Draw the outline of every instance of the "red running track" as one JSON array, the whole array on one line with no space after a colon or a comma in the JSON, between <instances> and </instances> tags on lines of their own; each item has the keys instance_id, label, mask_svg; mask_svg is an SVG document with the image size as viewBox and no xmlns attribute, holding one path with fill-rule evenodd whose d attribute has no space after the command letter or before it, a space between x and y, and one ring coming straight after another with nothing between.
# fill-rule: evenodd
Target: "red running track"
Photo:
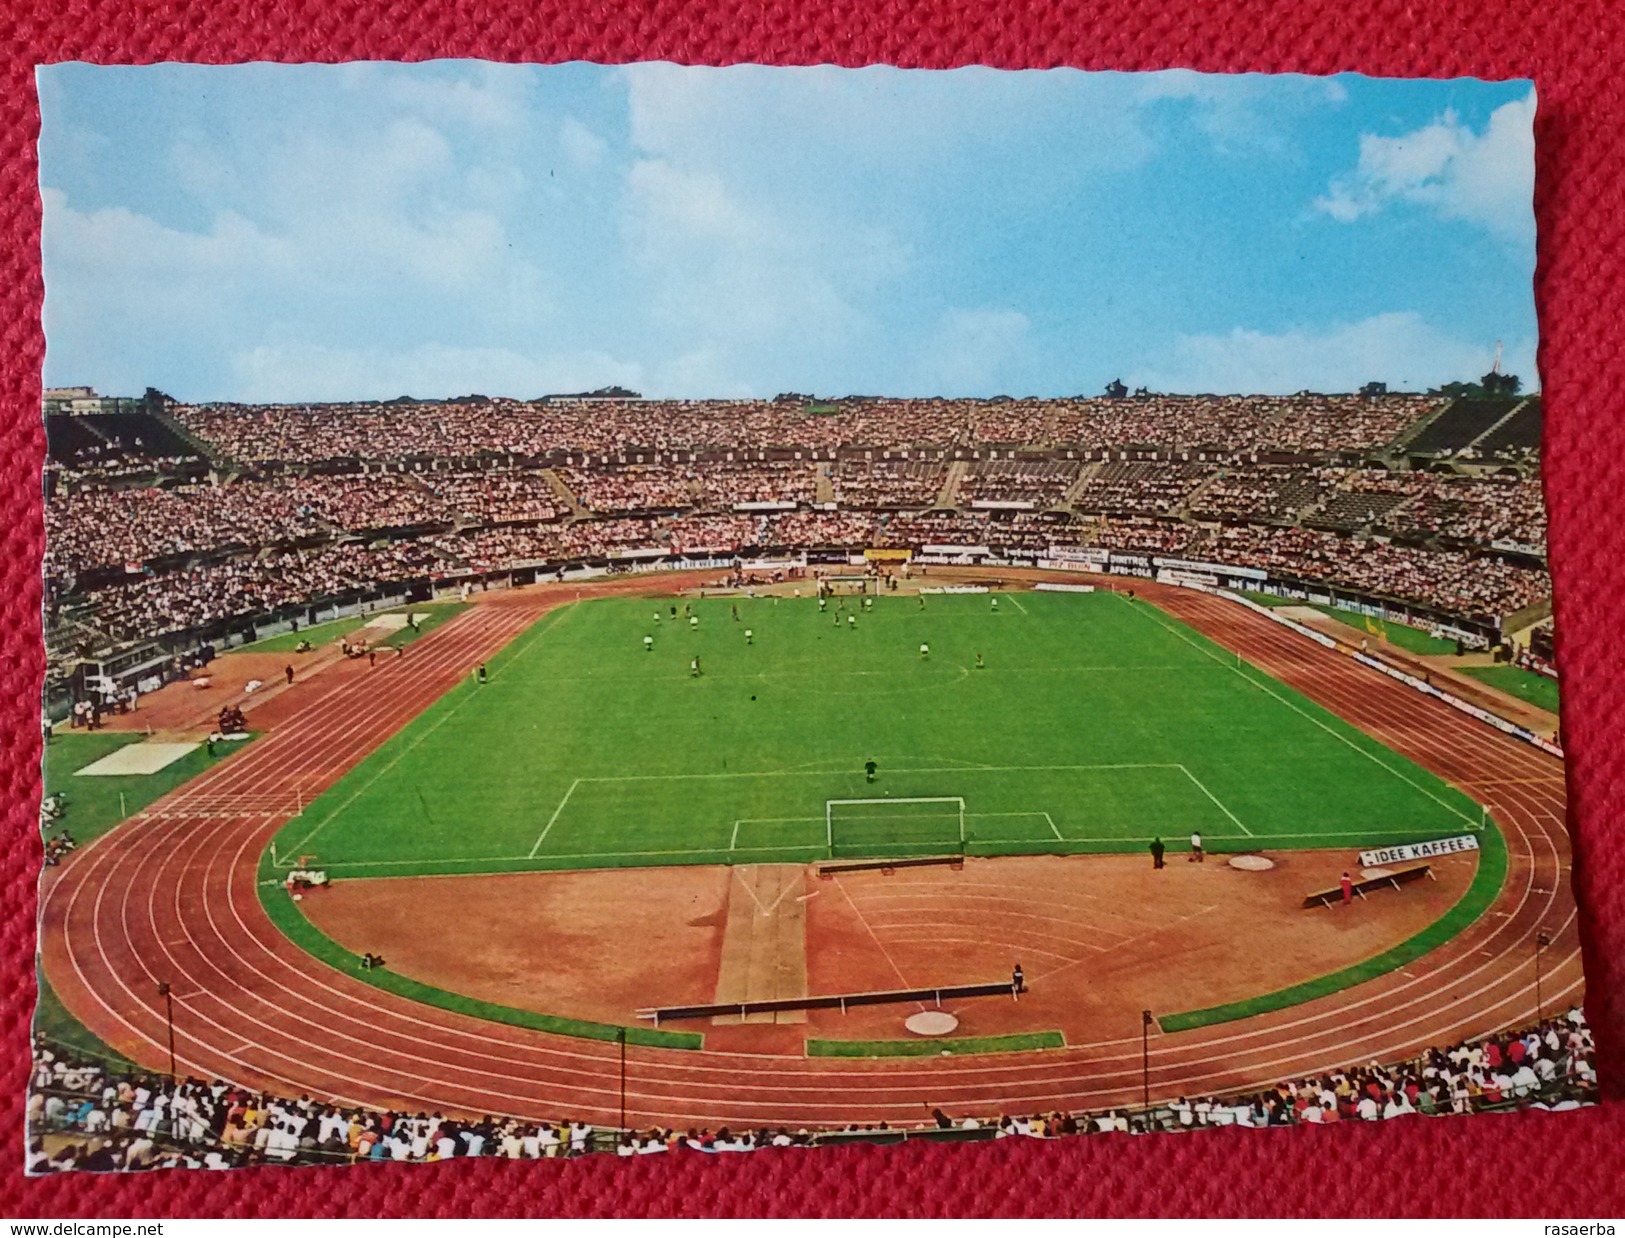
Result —
<instances>
[{"instance_id":1,"label":"red running track","mask_svg":"<svg viewBox=\"0 0 1625 1238\"><path fill-rule=\"evenodd\" d=\"M70 1009L106 1041L155 1071L167 1065L166 1032L157 983L174 986L177 1059L183 1072L261 1089L376 1107L614 1123L620 1103L618 1046L490 1023L400 998L326 966L293 946L267 918L256 895L257 861L295 801L332 783L548 609L596 588L531 590L474 606L359 683L338 685L267 736L76 854L46 877L41 904L41 954L47 977ZM1561 762L1221 598L1141 582L1137 594L1490 806L1511 853L1507 881L1488 914L1445 945L1402 969L1340 994L1269 1015L1156 1038L1150 1084L1156 1097L1237 1091L1358 1061L1401 1059L1426 1047L1524 1023L1536 1014L1534 938L1547 931L1542 994L1547 1010L1580 1000L1582 984ZM1138 1102L1141 1084L1139 1027L1117 1036L1040 1054L857 1061L630 1047L626 1111L633 1124L831 1125L855 1120L917 1123L924 1103L975 1114L1103 1107Z\"/></svg>"}]
</instances>

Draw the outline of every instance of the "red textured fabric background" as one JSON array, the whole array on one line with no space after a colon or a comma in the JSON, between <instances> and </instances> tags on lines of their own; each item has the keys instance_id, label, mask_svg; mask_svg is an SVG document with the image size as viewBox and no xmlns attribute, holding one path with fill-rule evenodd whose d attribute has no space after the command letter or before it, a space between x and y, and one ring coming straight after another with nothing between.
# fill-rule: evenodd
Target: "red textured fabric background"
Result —
<instances>
[{"instance_id":1,"label":"red textured fabric background","mask_svg":"<svg viewBox=\"0 0 1625 1238\"><path fill-rule=\"evenodd\" d=\"M0 1214L11 1216L318 1215L1436 1215L1625 1216L1625 849L1621 849L1625 671L1613 614L1625 601L1625 514L1618 499L1625 470L1625 360L1619 329L1625 309L1625 91L1616 71L1625 13L1616 0L1399 0L1151 4L1128 0L1029 6L1004 0L945 0L921 7L890 0L804 8L793 0L735 6L724 0L613 5L591 0L447 0L431 10L377 0L290 0L264 5L137 0L0 0L0 372L0 767L6 862L0 890ZM41 297L33 64L54 61L426 59L441 55L544 62L572 59L907 65L1292 71L1534 78L1539 88L1537 197L1546 473L1564 685L1563 709L1590 997L1608 1103L1590 1111L1283 1130L925 1147L533 1164L470 1163L24 1180L21 1173L37 847L39 634Z\"/></svg>"}]
</instances>

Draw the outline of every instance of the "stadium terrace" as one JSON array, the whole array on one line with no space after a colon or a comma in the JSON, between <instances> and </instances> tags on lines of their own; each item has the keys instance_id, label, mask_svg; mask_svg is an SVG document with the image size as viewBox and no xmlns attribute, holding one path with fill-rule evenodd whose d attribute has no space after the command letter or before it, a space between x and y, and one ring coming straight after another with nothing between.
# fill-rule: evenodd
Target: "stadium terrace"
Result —
<instances>
[{"instance_id":1,"label":"stadium terrace","mask_svg":"<svg viewBox=\"0 0 1625 1238\"><path fill-rule=\"evenodd\" d=\"M150 390L145 397L48 403L46 602L49 700L65 710L75 663L92 658L120 684L152 681L175 656L207 643L224 648L342 608L579 573L773 559L839 563L875 548L1016 565L1037 562L1057 547L1107 552L1109 570L1149 576L1158 557L1244 569L1267 588L1385 608L1488 646L1547 617L1550 593L1538 472L1540 400L1378 394L1277 397L1149 396L1098 399L669 401L588 397L301 405L185 405Z\"/></svg>"}]
</instances>

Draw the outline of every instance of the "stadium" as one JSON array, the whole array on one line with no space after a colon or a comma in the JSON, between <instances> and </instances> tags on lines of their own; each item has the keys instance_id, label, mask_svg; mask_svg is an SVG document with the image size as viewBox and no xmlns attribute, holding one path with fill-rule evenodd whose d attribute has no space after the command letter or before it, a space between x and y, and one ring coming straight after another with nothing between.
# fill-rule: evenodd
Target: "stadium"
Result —
<instances>
[{"instance_id":1,"label":"stadium","mask_svg":"<svg viewBox=\"0 0 1625 1238\"><path fill-rule=\"evenodd\" d=\"M69 389L47 392L46 782L35 1130L69 1140L94 1095L171 1091L144 1164L456 1155L544 1156L817 1142L1274 1124L1585 1102L1595 1093L1570 868L1539 460L1541 405L1492 373L1462 393L1180 397L1123 390L1080 399L655 401L620 390L526 401L486 398L335 405L192 405ZM139 1129L150 1104L97 1100Z\"/></svg>"}]
</instances>

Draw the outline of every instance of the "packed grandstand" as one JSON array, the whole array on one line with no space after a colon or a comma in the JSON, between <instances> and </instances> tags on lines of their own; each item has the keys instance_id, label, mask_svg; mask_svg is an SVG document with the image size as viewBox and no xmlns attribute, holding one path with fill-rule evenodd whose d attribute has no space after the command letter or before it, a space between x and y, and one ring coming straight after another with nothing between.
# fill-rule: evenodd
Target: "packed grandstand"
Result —
<instances>
[{"instance_id":1,"label":"packed grandstand","mask_svg":"<svg viewBox=\"0 0 1625 1238\"><path fill-rule=\"evenodd\" d=\"M29 1096L27 1169L34 1174L79 1170L224 1169L253 1164L303 1164L442 1160L467 1157L551 1159L609 1150L625 1156L679 1152L719 1153L849 1142L891 1142L914 1138L968 1140L1187 1130L1221 1126L1274 1127L1537 1108L1570 1109L1596 1101L1595 1042L1579 1007L1530 1027L1430 1050L1406 1062L1357 1064L1240 1095L1184 1097L1147 1108L1025 1114L955 1113L924 1109L917 1127L859 1123L836 1129L604 1129L567 1116L553 1122L384 1111L249 1091L224 1082L171 1077L112 1067L36 1038Z\"/></svg>"},{"instance_id":2,"label":"packed grandstand","mask_svg":"<svg viewBox=\"0 0 1625 1238\"><path fill-rule=\"evenodd\" d=\"M625 568L860 561L866 552L908 550L917 562L1074 565L1143 576L1170 569L1231 573L1262 588L1318 598L1323 590L1398 609L1487 645L1546 616L1550 593L1539 477L1540 400L1390 394L1017 400L901 399L678 401L586 397L317 405L184 405L151 391L145 398L48 406L46 618L50 699L68 700L74 666L91 658L122 685L203 641L231 645L280 620L371 598Z\"/></svg>"}]
</instances>

